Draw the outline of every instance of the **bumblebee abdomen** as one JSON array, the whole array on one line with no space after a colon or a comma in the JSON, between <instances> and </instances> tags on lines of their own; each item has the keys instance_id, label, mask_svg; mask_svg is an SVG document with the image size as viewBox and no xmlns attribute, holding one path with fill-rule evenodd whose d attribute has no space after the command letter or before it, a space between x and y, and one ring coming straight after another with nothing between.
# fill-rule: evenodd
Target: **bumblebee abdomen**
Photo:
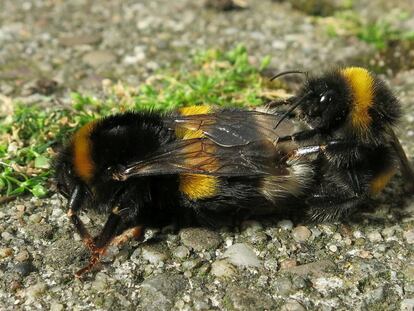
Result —
<instances>
[{"instance_id":1,"label":"bumblebee abdomen","mask_svg":"<svg viewBox=\"0 0 414 311\"><path fill-rule=\"evenodd\" d=\"M94 130L96 122L90 122L78 130L75 134L72 141L73 149L73 166L75 171L82 180L89 182L93 176L96 168L92 155L93 142L91 140L91 134Z\"/></svg>"},{"instance_id":2,"label":"bumblebee abdomen","mask_svg":"<svg viewBox=\"0 0 414 311\"><path fill-rule=\"evenodd\" d=\"M275 124L280 120L277 116L264 113L245 110L221 111L216 110L214 115L212 107L205 106L183 107L179 112L184 118L173 125L177 139L181 140L210 139L215 142L198 147L198 144L193 144L190 150L184 152L184 165L190 167L201 167L212 174L179 174L179 189L189 200L196 201L211 198L226 197L225 191L231 191L235 185L233 178L226 178L226 173L216 177L214 173L223 167L232 165L232 158L222 156L227 150L237 150L235 146L240 146L238 151L231 151L234 157L240 156L247 164L259 166L264 164L267 170L252 176L239 177L241 181L253 186L257 196L263 198L271 204L283 197L289 196L289 192L295 196L302 192L302 184L306 182L308 175L305 179L300 173L295 176L294 168L288 168L285 160L280 160L285 155L275 143L278 137L274 131ZM291 132L291 128L285 122L279 131ZM199 149L199 156L193 156ZM228 173L228 177L232 174L231 169ZM239 194L240 199L245 197ZM236 197L231 201L237 201ZM226 119L230 116L231 120ZM234 158L234 162L238 161Z\"/></svg>"},{"instance_id":3,"label":"bumblebee abdomen","mask_svg":"<svg viewBox=\"0 0 414 311\"><path fill-rule=\"evenodd\" d=\"M180 176L180 185L179 189L185 200L190 201L193 207L198 210L213 210L216 212L235 213L241 209L249 212L249 215L258 215L271 214L279 212L289 204L295 203L298 199L305 196L307 191L311 190L314 180L314 171L312 165L298 162L289 167L282 168L272 175L252 177L216 177L204 175L192 175Z\"/></svg>"},{"instance_id":4,"label":"bumblebee abdomen","mask_svg":"<svg viewBox=\"0 0 414 311\"><path fill-rule=\"evenodd\" d=\"M129 112L108 117L95 121L93 121L85 125L76 132L71 143L71 149L74 169L80 179L86 183L92 183L97 182L110 166L124 165L129 162L141 159L156 151L159 147L167 142L175 139L171 132L164 126L161 115L150 112L141 112L137 113Z\"/></svg>"}]
</instances>

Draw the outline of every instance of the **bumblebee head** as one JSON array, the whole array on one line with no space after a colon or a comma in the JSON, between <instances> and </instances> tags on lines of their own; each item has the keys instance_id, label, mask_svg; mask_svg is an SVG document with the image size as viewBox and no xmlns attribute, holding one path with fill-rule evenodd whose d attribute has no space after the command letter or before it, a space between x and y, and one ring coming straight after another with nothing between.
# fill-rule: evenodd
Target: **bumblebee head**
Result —
<instances>
[{"instance_id":1,"label":"bumblebee head","mask_svg":"<svg viewBox=\"0 0 414 311\"><path fill-rule=\"evenodd\" d=\"M383 81L382 81L366 69L358 67L347 67L332 71L318 77L312 77L307 80L297 96L290 101L295 101L300 115L312 128L321 130L327 132L333 131L339 128L343 128L348 132L360 139L371 139L375 140L387 127L394 124L397 120L400 114L400 109L398 101Z\"/></svg>"},{"instance_id":2,"label":"bumblebee head","mask_svg":"<svg viewBox=\"0 0 414 311\"><path fill-rule=\"evenodd\" d=\"M80 181L73 167L72 160L69 150L66 148L60 151L55 159L53 167L55 171L54 180L57 189L64 197L68 199L71 195L76 186Z\"/></svg>"},{"instance_id":3,"label":"bumblebee head","mask_svg":"<svg viewBox=\"0 0 414 311\"><path fill-rule=\"evenodd\" d=\"M326 130L336 127L339 124L343 123L349 113L352 99L347 83L344 79L338 79L336 72L331 72L319 77L313 77L307 80L299 93L299 97L301 103L298 108L299 114L312 128Z\"/></svg>"}]
</instances>

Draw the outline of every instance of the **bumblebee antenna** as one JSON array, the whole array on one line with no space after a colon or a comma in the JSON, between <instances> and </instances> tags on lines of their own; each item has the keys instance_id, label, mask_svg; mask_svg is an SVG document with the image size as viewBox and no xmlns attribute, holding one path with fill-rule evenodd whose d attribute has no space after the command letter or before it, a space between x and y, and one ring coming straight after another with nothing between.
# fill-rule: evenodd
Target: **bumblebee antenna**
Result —
<instances>
[{"instance_id":1,"label":"bumblebee antenna","mask_svg":"<svg viewBox=\"0 0 414 311\"><path fill-rule=\"evenodd\" d=\"M299 99L296 103L294 103L292 107L281 117L277 123L274 128L275 130L282 122L282 121L288 117L290 113L292 113L303 101L307 96L311 94L311 92L309 92L305 94L300 98Z\"/></svg>"},{"instance_id":2,"label":"bumblebee antenna","mask_svg":"<svg viewBox=\"0 0 414 311\"><path fill-rule=\"evenodd\" d=\"M307 72L296 70L289 70L291 71L287 71L281 72L277 74L270 78L270 81L276 80L275 79L285 75L292 74L302 74L307 75Z\"/></svg>"}]
</instances>

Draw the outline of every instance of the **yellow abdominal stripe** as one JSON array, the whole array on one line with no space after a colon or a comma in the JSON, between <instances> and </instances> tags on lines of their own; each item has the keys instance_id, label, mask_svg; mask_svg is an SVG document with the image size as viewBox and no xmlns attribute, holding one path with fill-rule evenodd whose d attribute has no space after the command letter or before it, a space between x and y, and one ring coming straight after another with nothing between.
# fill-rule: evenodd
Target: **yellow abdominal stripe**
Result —
<instances>
[{"instance_id":1,"label":"yellow abdominal stripe","mask_svg":"<svg viewBox=\"0 0 414 311\"><path fill-rule=\"evenodd\" d=\"M374 86L374 81L373 77L368 70L360 67L349 67L341 70L341 73L350 86L353 97L353 105L351 109L350 120L352 127L360 131L367 131L371 125L372 119L369 113L369 108L373 106Z\"/></svg>"},{"instance_id":2,"label":"yellow abdominal stripe","mask_svg":"<svg viewBox=\"0 0 414 311\"><path fill-rule=\"evenodd\" d=\"M180 174L180 181L179 188L180 192L184 193L189 199L194 200L206 198L215 196L217 194L218 186L218 179L214 176L194 174Z\"/></svg>"},{"instance_id":3,"label":"yellow abdominal stripe","mask_svg":"<svg viewBox=\"0 0 414 311\"><path fill-rule=\"evenodd\" d=\"M199 130L195 130L191 129L178 125L176 126L175 133L176 137L182 139L186 140L187 139L199 138L204 137L203 131ZM204 105L200 105L202 106L193 106L183 107L178 110L179 114L183 116L198 115L203 114L207 114L212 112L212 108L210 106Z\"/></svg>"},{"instance_id":4,"label":"yellow abdominal stripe","mask_svg":"<svg viewBox=\"0 0 414 311\"><path fill-rule=\"evenodd\" d=\"M73 138L73 152L74 156L73 161L74 169L77 174L83 181L88 182L93 176L95 167L93 161L91 153L92 144L90 139L90 135L95 126L95 122L90 122L79 129L75 134Z\"/></svg>"},{"instance_id":5,"label":"yellow abdominal stripe","mask_svg":"<svg viewBox=\"0 0 414 311\"><path fill-rule=\"evenodd\" d=\"M383 172L374 178L371 182L370 188L371 194L375 195L381 192L389 182L396 172L396 170L393 166L393 168L387 170Z\"/></svg>"},{"instance_id":6,"label":"yellow abdominal stripe","mask_svg":"<svg viewBox=\"0 0 414 311\"><path fill-rule=\"evenodd\" d=\"M212 197L217 194L219 186L219 179L213 176L198 174L180 174L179 190L187 196L190 200L195 200ZM203 106L192 106L179 109L179 113L184 116L206 114L211 113L212 111L211 107L205 105ZM200 130L192 130L178 127L176 130L176 136L184 140L202 138L204 137L204 133ZM194 160L190 159L187 161L191 162Z\"/></svg>"},{"instance_id":7,"label":"yellow abdominal stripe","mask_svg":"<svg viewBox=\"0 0 414 311\"><path fill-rule=\"evenodd\" d=\"M199 105L201 106L193 106L183 107L179 109L179 113L184 116L194 115L207 114L212 112L212 110L211 106L203 105Z\"/></svg>"}]
</instances>

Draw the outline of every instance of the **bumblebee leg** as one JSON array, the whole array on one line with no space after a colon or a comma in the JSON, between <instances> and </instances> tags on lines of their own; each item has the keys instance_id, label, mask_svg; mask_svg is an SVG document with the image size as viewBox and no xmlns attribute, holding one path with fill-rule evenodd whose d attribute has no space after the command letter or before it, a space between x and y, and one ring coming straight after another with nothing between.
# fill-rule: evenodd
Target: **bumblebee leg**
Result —
<instances>
[{"instance_id":1,"label":"bumblebee leg","mask_svg":"<svg viewBox=\"0 0 414 311\"><path fill-rule=\"evenodd\" d=\"M121 221L121 217L118 208L114 208L108 218L100 234L92 240L93 245L91 249L92 253L91 257L87 266L86 266L75 273L75 276L79 278L84 274L88 272L99 262L101 258L105 253L111 241L114 237Z\"/></svg>"},{"instance_id":2,"label":"bumblebee leg","mask_svg":"<svg viewBox=\"0 0 414 311\"><path fill-rule=\"evenodd\" d=\"M367 201L368 197L366 181L368 175L351 168L351 169L339 173L336 169L328 171L324 173L325 177L323 182L320 184L319 189L308 198L306 202L309 207L307 213L312 221L317 221L319 222L336 220L343 216L345 216L358 206Z\"/></svg>"},{"instance_id":3,"label":"bumblebee leg","mask_svg":"<svg viewBox=\"0 0 414 311\"><path fill-rule=\"evenodd\" d=\"M113 238L110 244L111 245L120 246L124 244L129 241L129 240L134 238L135 239L141 238L143 235L143 226L137 226L126 230L119 235Z\"/></svg>"},{"instance_id":4,"label":"bumblebee leg","mask_svg":"<svg viewBox=\"0 0 414 311\"><path fill-rule=\"evenodd\" d=\"M77 186L72 193L71 197L68 203L68 210L67 214L72 223L76 229L86 247L92 251L94 248L94 243L92 238L88 231L84 225L81 219L79 218L78 213L82 205L85 195L85 193L81 186Z\"/></svg>"}]
</instances>

